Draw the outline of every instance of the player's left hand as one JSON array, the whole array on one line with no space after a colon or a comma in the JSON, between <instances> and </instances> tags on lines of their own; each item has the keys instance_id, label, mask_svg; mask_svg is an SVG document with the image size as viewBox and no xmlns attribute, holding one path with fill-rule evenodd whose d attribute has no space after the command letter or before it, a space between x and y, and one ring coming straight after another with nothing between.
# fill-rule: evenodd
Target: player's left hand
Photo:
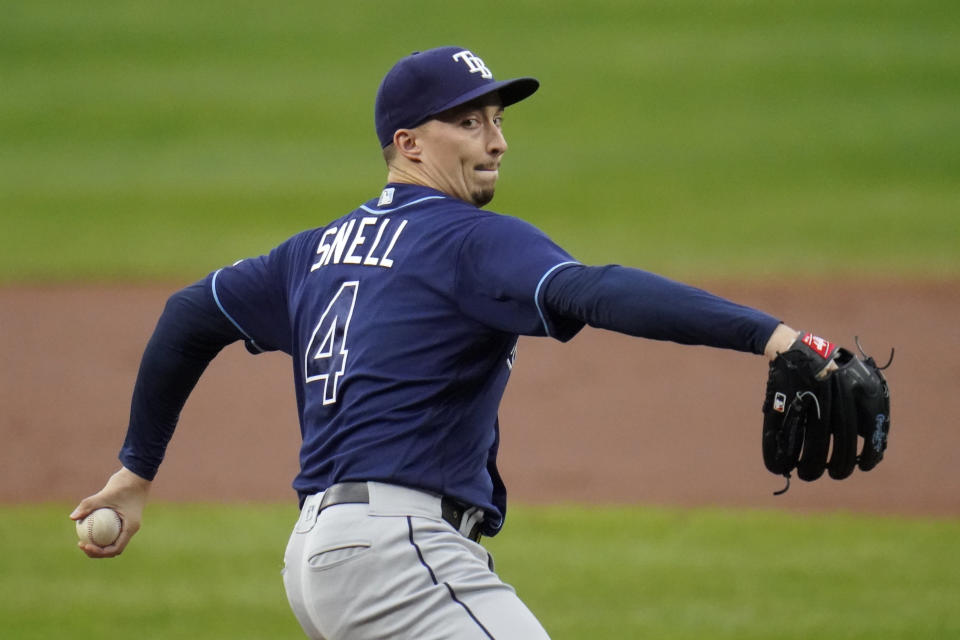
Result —
<instances>
[{"instance_id":1,"label":"player's left hand","mask_svg":"<svg viewBox=\"0 0 960 640\"><path fill-rule=\"evenodd\" d=\"M788 478L795 467L801 480L810 481L819 478L826 469L833 479L847 478L856 467L867 472L882 460L890 427L890 406L889 387L881 371L891 364L880 367L861 351L862 358L810 333L802 333L789 348L777 356L770 365L763 408L763 458L768 470ZM858 454L858 435L864 440Z\"/></svg>"},{"instance_id":2,"label":"player's left hand","mask_svg":"<svg viewBox=\"0 0 960 640\"><path fill-rule=\"evenodd\" d=\"M143 511L147 498L151 482L137 475L125 468L122 468L111 476L102 490L82 500L70 515L70 519L75 521L84 517L96 509L103 507L110 507L119 514L122 522L121 532L116 542L106 547L100 547L91 543L78 542L78 546L90 558L105 558L114 557L121 554L134 534L140 529Z\"/></svg>"}]
</instances>

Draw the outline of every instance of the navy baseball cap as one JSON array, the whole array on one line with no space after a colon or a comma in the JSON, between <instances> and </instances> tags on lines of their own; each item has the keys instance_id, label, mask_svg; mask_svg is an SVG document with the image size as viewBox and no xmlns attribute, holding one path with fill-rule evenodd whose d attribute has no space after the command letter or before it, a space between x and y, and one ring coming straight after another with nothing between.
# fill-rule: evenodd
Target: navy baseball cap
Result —
<instances>
[{"instance_id":1,"label":"navy baseball cap","mask_svg":"<svg viewBox=\"0 0 960 640\"><path fill-rule=\"evenodd\" d=\"M447 46L413 53L397 62L382 80L377 93L375 105L375 126L382 148L392 143L394 134L398 129L413 128L442 112L493 92L498 91L504 107L529 97L539 88L539 81L530 76L497 82L482 60L470 51L460 47Z\"/></svg>"}]
</instances>

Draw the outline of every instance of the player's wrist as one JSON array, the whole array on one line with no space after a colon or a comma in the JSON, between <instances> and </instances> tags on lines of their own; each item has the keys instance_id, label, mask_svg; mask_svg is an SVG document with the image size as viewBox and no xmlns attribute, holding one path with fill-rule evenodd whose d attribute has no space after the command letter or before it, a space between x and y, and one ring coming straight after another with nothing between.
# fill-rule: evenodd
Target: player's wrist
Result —
<instances>
[{"instance_id":1,"label":"player's wrist","mask_svg":"<svg viewBox=\"0 0 960 640\"><path fill-rule=\"evenodd\" d=\"M764 354L769 360L773 361L779 354L789 350L800 334L800 332L782 323L776 327L766 344L764 350Z\"/></svg>"},{"instance_id":2,"label":"player's wrist","mask_svg":"<svg viewBox=\"0 0 960 640\"><path fill-rule=\"evenodd\" d=\"M152 484L152 481L142 476L123 465L118 471L112 475L108 484L115 484L146 493Z\"/></svg>"}]
</instances>

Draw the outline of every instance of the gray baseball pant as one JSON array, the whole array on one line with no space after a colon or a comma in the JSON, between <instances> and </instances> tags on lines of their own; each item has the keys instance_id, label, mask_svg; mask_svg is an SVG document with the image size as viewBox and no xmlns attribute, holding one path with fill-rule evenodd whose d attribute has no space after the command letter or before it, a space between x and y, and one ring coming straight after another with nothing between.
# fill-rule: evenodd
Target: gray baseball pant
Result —
<instances>
[{"instance_id":1,"label":"gray baseball pant","mask_svg":"<svg viewBox=\"0 0 960 640\"><path fill-rule=\"evenodd\" d=\"M308 637L319 640L415 639L420 640L549 640L547 633L511 587L500 580L493 570L491 556L482 546L466 538L442 519L440 498L431 494L387 484L368 482L370 504L335 504L316 514L322 493L307 497L286 549L283 577L289 603Z\"/></svg>"}]
</instances>

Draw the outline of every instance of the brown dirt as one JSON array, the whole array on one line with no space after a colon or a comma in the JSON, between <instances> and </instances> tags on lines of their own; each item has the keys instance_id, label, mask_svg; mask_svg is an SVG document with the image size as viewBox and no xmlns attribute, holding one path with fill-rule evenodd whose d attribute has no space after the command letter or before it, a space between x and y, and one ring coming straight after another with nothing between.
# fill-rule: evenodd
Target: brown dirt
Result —
<instances>
[{"instance_id":1,"label":"brown dirt","mask_svg":"<svg viewBox=\"0 0 960 640\"><path fill-rule=\"evenodd\" d=\"M882 361L891 345L898 349L888 376L893 392L891 446L886 460L871 473L856 472L847 481L795 482L788 495L772 497L783 481L764 470L759 449L760 407L766 367L760 358L744 354L635 339L588 329L566 346L550 340L524 338L501 413L503 432L501 466L514 501L706 505L948 516L960 516L960 479L955 456L960 447L960 282L856 282L791 284L789 292L774 284L696 283L720 294L778 315L797 328L808 328L852 347L854 333ZM116 455L123 438L139 358L171 286L16 287L0 289L0 435L4 444L0 474L0 502L75 501L99 488L118 464ZM253 358L235 344L213 362L189 401L153 492L154 499L233 501L290 499L299 440L288 359L275 353Z\"/></svg>"}]
</instances>

